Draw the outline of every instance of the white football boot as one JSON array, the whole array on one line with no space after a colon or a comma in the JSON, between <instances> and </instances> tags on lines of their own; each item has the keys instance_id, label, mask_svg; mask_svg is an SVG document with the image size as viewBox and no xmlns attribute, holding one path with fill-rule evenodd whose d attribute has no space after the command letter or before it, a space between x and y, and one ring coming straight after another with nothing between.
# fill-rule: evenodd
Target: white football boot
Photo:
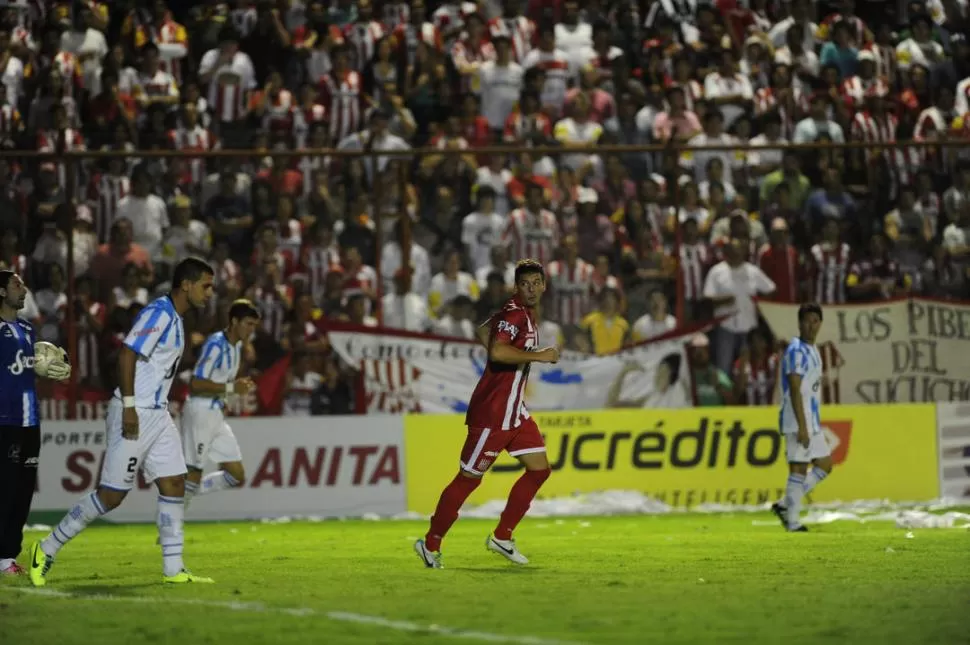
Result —
<instances>
[{"instance_id":1,"label":"white football boot","mask_svg":"<svg viewBox=\"0 0 970 645\"><path fill-rule=\"evenodd\" d=\"M517 550L514 539L506 540L499 540L490 534L485 543L487 550L499 554L514 563L522 565L528 564L529 560Z\"/></svg>"},{"instance_id":2,"label":"white football boot","mask_svg":"<svg viewBox=\"0 0 970 645\"><path fill-rule=\"evenodd\" d=\"M430 551L426 546L424 539L418 539L414 545L414 549L419 558L423 561L424 565L428 568L443 568L441 551L435 552Z\"/></svg>"}]
</instances>

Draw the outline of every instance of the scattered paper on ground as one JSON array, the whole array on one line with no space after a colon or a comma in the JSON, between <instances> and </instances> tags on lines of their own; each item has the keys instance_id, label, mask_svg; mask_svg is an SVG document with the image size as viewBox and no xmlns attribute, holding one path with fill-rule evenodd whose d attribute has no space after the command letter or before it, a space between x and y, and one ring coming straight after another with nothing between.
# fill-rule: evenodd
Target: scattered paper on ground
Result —
<instances>
[{"instance_id":1,"label":"scattered paper on ground","mask_svg":"<svg viewBox=\"0 0 970 645\"><path fill-rule=\"evenodd\" d=\"M876 521L891 521L903 529L926 528L970 528L970 514L949 509L966 507L966 501L941 499L928 502L905 502L895 503L884 500L863 500L851 502L835 502L807 505L803 520L807 524L823 524L839 521L871 522ZM529 518L549 518L678 513L768 513L770 504L754 505L703 504L688 509L672 507L636 491L610 490L534 501L529 511ZM505 506L506 500L502 499L461 510L461 516L466 518L497 519ZM384 519L397 520L425 520L426 515L410 511L387 517L369 513L362 515L362 519L376 521ZM346 518L325 518L317 516L265 518L261 522L274 524L300 520L317 522L322 521L339 521ZM752 519L752 525L776 526L778 522L773 519ZM561 525L564 521L556 520L555 525Z\"/></svg>"}]
</instances>

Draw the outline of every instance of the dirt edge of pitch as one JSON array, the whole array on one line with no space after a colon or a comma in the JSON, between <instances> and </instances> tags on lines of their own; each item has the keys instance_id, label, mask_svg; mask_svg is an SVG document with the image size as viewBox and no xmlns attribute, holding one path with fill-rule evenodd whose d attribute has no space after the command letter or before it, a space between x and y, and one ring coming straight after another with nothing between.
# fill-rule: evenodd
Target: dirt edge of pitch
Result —
<instances>
[{"instance_id":1,"label":"dirt edge of pitch","mask_svg":"<svg viewBox=\"0 0 970 645\"><path fill-rule=\"evenodd\" d=\"M203 600L199 599L138 596L119 596L108 594L85 594L29 587L0 586L0 590L29 595L60 599L90 601L104 601L137 604L167 604L218 609L248 613L265 614L277 614L300 617L316 617L338 622L361 624L394 631L433 635L462 640L521 645L590 645L577 641L569 641L522 635L511 635L460 629L434 624L423 625L418 623L344 611L314 609L307 607L290 608L269 606L259 603Z\"/></svg>"}]
</instances>

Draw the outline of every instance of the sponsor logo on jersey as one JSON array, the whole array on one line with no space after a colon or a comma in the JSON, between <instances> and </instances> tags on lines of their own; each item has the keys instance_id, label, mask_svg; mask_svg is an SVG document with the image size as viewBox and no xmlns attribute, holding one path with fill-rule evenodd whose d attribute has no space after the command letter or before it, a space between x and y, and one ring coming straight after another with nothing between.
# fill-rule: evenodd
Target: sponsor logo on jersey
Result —
<instances>
[{"instance_id":1,"label":"sponsor logo on jersey","mask_svg":"<svg viewBox=\"0 0 970 645\"><path fill-rule=\"evenodd\" d=\"M21 375L27 369L34 370L35 358L32 356L25 356L22 349L17 352L15 357L15 361L7 367L11 374L15 375Z\"/></svg>"},{"instance_id":2,"label":"sponsor logo on jersey","mask_svg":"<svg viewBox=\"0 0 970 645\"><path fill-rule=\"evenodd\" d=\"M502 320L498 322L497 329L499 333L507 332L513 340L518 335L519 331L517 327L507 321Z\"/></svg>"},{"instance_id":3,"label":"sponsor logo on jersey","mask_svg":"<svg viewBox=\"0 0 970 645\"><path fill-rule=\"evenodd\" d=\"M137 337L147 336L161 331L161 327L152 327L154 328L139 330L133 334Z\"/></svg>"}]
</instances>

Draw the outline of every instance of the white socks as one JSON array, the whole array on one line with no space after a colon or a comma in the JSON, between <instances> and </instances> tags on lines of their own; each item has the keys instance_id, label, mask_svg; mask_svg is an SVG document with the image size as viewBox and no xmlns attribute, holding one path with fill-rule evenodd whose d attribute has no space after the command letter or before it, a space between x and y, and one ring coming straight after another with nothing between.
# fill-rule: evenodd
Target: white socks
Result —
<instances>
[{"instance_id":1,"label":"white socks","mask_svg":"<svg viewBox=\"0 0 970 645\"><path fill-rule=\"evenodd\" d=\"M167 577L176 575L184 569L183 556L184 530L184 499L180 497L171 497L158 495L158 504L157 524L163 559L163 575Z\"/></svg>"},{"instance_id":2,"label":"white socks","mask_svg":"<svg viewBox=\"0 0 970 645\"><path fill-rule=\"evenodd\" d=\"M0 572L12 566L17 560L9 558L7 559L0 559Z\"/></svg>"},{"instance_id":3,"label":"white socks","mask_svg":"<svg viewBox=\"0 0 970 645\"><path fill-rule=\"evenodd\" d=\"M828 473L814 465L810 472L806 475L804 485L804 493L807 494L811 492L817 485L827 477Z\"/></svg>"},{"instance_id":4,"label":"white socks","mask_svg":"<svg viewBox=\"0 0 970 645\"><path fill-rule=\"evenodd\" d=\"M805 475L798 473L789 473L785 492L784 505L787 509L788 529L794 529L800 526L799 518L802 504L802 499L805 493L805 483L806 479Z\"/></svg>"},{"instance_id":5,"label":"white socks","mask_svg":"<svg viewBox=\"0 0 970 645\"><path fill-rule=\"evenodd\" d=\"M54 558L60 549L87 527L93 520L105 514L107 511L97 496L98 492L94 491L84 497L82 497L46 538L41 542L41 549L47 555Z\"/></svg>"},{"instance_id":6,"label":"white socks","mask_svg":"<svg viewBox=\"0 0 970 645\"><path fill-rule=\"evenodd\" d=\"M233 477L226 471L216 471L204 477L199 484L186 480L185 485L186 499L187 503L192 497L229 489L239 486L240 482Z\"/></svg>"}]
</instances>

